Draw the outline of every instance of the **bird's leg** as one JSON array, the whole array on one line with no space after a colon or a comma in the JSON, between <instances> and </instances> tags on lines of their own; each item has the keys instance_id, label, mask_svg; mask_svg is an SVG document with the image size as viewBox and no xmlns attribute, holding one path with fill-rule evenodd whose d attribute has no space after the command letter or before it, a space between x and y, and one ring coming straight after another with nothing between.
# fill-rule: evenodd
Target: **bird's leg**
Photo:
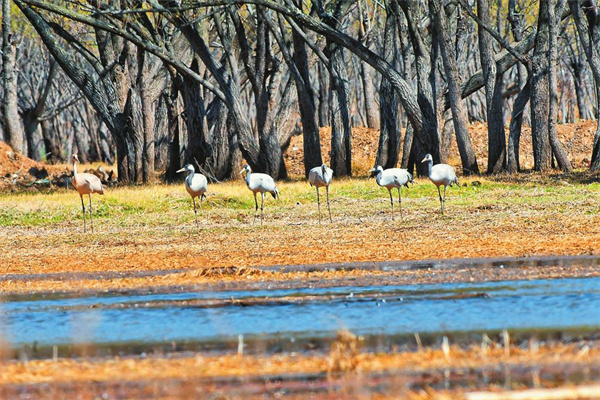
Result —
<instances>
[{"instance_id":1,"label":"bird's leg","mask_svg":"<svg viewBox=\"0 0 600 400\"><path fill-rule=\"evenodd\" d=\"M445 203L446 192L447 186L445 186L444 189L444 193L442 207L442 214L444 213L444 209Z\"/></svg>"},{"instance_id":2,"label":"bird's leg","mask_svg":"<svg viewBox=\"0 0 600 400\"><path fill-rule=\"evenodd\" d=\"M264 192L261 192L261 227L263 223L263 218L264 202Z\"/></svg>"},{"instance_id":3,"label":"bird's leg","mask_svg":"<svg viewBox=\"0 0 600 400\"><path fill-rule=\"evenodd\" d=\"M327 204L330 219L330 223L332 223L332 219L331 215L329 199L329 186L326 186Z\"/></svg>"},{"instance_id":4,"label":"bird's leg","mask_svg":"<svg viewBox=\"0 0 600 400\"><path fill-rule=\"evenodd\" d=\"M88 194L89 198L89 207L90 219L92 234L94 231L93 222L92 213L93 215L92 208L92 203L91 194Z\"/></svg>"},{"instance_id":5,"label":"bird's leg","mask_svg":"<svg viewBox=\"0 0 600 400\"><path fill-rule=\"evenodd\" d=\"M319 224L321 224L321 219L320 202L319 188L320 187L316 186L317 197L318 205L318 210Z\"/></svg>"},{"instance_id":6,"label":"bird's leg","mask_svg":"<svg viewBox=\"0 0 600 400\"><path fill-rule=\"evenodd\" d=\"M84 233L86 232L86 228L85 211L85 207L82 195L80 195L82 207L82 213L84 225Z\"/></svg>"},{"instance_id":7,"label":"bird's leg","mask_svg":"<svg viewBox=\"0 0 600 400\"><path fill-rule=\"evenodd\" d=\"M391 191L391 189L388 189L390 197L391 206L392 214L392 220L394 220L394 214L393 201L393 197Z\"/></svg>"},{"instance_id":8,"label":"bird's leg","mask_svg":"<svg viewBox=\"0 0 600 400\"><path fill-rule=\"evenodd\" d=\"M444 207L442 198L439 186L438 185L438 190L439 198L441 206L441 212L443 216L444 211Z\"/></svg>"},{"instance_id":9,"label":"bird's leg","mask_svg":"<svg viewBox=\"0 0 600 400\"><path fill-rule=\"evenodd\" d=\"M399 187L398 190L399 203L399 207L400 211L401 219L403 219L402 207L401 198L401 187Z\"/></svg>"},{"instance_id":10,"label":"bird's leg","mask_svg":"<svg viewBox=\"0 0 600 400\"><path fill-rule=\"evenodd\" d=\"M257 211L258 209L258 205L257 201L256 192L254 193L255 205L255 210L253 223L255 222L256 218Z\"/></svg>"},{"instance_id":11,"label":"bird's leg","mask_svg":"<svg viewBox=\"0 0 600 400\"><path fill-rule=\"evenodd\" d=\"M195 219L197 227L198 229L199 227L197 215L197 209L195 199L195 197L192 197L194 210L195 215Z\"/></svg>"}]
</instances>

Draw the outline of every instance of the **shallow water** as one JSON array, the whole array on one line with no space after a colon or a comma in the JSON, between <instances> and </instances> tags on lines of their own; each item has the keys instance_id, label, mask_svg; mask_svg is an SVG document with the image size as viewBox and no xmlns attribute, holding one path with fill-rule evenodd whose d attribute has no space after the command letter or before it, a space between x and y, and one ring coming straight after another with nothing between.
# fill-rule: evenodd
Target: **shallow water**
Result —
<instances>
[{"instance_id":1,"label":"shallow water","mask_svg":"<svg viewBox=\"0 0 600 400\"><path fill-rule=\"evenodd\" d=\"M325 288L170 293L162 294L101 296L55 299L30 299L0 303L0 336L14 348L35 343L40 346L80 343L164 342L192 340L201 341L235 340L239 335L290 338L333 336L339 329L346 328L357 334L391 335L416 332L425 333L511 329L545 329L600 328L600 278L594 278L391 286L348 286Z\"/></svg>"}]
</instances>

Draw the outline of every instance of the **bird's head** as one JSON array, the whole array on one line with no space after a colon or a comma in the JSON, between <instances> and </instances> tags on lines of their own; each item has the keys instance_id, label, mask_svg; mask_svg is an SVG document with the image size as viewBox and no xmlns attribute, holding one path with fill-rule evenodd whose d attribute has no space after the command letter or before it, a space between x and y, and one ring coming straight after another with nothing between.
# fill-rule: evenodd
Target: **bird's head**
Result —
<instances>
[{"instance_id":1,"label":"bird's head","mask_svg":"<svg viewBox=\"0 0 600 400\"><path fill-rule=\"evenodd\" d=\"M78 162L78 163L80 162L78 158L77 154L73 154L72 157L72 162Z\"/></svg>"},{"instance_id":2,"label":"bird's head","mask_svg":"<svg viewBox=\"0 0 600 400\"><path fill-rule=\"evenodd\" d=\"M242 174L247 173L245 174L251 173L251 168L247 163L245 166L244 164L242 171L241 169L240 174Z\"/></svg>"},{"instance_id":3,"label":"bird's head","mask_svg":"<svg viewBox=\"0 0 600 400\"><path fill-rule=\"evenodd\" d=\"M326 164L322 164L321 168L324 173L327 171L328 166Z\"/></svg>"},{"instance_id":4,"label":"bird's head","mask_svg":"<svg viewBox=\"0 0 600 400\"><path fill-rule=\"evenodd\" d=\"M377 165L369 171L371 176L371 177L375 176L381 172L383 172L383 170L382 166L378 165Z\"/></svg>"},{"instance_id":5,"label":"bird's head","mask_svg":"<svg viewBox=\"0 0 600 400\"><path fill-rule=\"evenodd\" d=\"M175 172L179 173L187 171L191 173L195 172L195 169L193 165L191 164L187 164L182 168Z\"/></svg>"},{"instance_id":6,"label":"bird's head","mask_svg":"<svg viewBox=\"0 0 600 400\"><path fill-rule=\"evenodd\" d=\"M421 162L423 163L431 161L433 161L433 159L431 155L432 154L427 154L423 160Z\"/></svg>"}]
</instances>

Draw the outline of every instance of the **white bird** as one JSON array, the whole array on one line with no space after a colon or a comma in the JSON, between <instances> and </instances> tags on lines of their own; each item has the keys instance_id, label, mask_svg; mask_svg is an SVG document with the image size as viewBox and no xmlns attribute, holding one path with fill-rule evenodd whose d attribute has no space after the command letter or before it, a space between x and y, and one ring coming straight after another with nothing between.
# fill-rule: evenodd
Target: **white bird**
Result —
<instances>
[{"instance_id":1,"label":"white bird","mask_svg":"<svg viewBox=\"0 0 600 400\"><path fill-rule=\"evenodd\" d=\"M240 174L246 173L245 178L244 178L248 188L253 192L255 201L255 210L254 221L256 218L256 211L258 210L257 193L261 192L261 226L263 221L263 208L265 191L269 193L277 200L279 193L274 180L271 176L263 173L252 173L251 169L249 165L244 165L243 169L240 172Z\"/></svg>"},{"instance_id":2,"label":"white bird","mask_svg":"<svg viewBox=\"0 0 600 400\"><path fill-rule=\"evenodd\" d=\"M427 154L421 163L428 162L428 176L433 183L437 186L439 198L441 206L441 213L444 214L444 208L447 186L452 186L455 182L458 186L459 184L455 171L452 166L445 164L439 164L433 165L433 159L431 154ZM444 196L442 197L440 190L440 185L444 185Z\"/></svg>"},{"instance_id":3,"label":"white bird","mask_svg":"<svg viewBox=\"0 0 600 400\"><path fill-rule=\"evenodd\" d=\"M328 168L326 164L321 165L323 166L318 166L311 169L308 177L310 185L316 188L318 204L319 222L320 224L321 222L320 199L319 190L320 187L326 187L327 205L329 214L330 222L332 222L329 199L329 186L331 182L333 174L333 169Z\"/></svg>"},{"instance_id":4,"label":"white bird","mask_svg":"<svg viewBox=\"0 0 600 400\"><path fill-rule=\"evenodd\" d=\"M205 198L205 193L207 190L207 178L203 174L195 172L195 167L191 164L187 164L181 169L176 172L179 173L187 171L188 174L185 180L185 186L187 191L192 198L193 202L196 224L198 227L197 210L195 200L196 197L200 197L201 202L201 206L204 197Z\"/></svg>"},{"instance_id":5,"label":"white bird","mask_svg":"<svg viewBox=\"0 0 600 400\"><path fill-rule=\"evenodd\" d=\"M82 211L84 226L84 232L86 232L85 207L83 197L86 193L89 197L89 206L90 220L92 231L93 232L92 206L91 199L91 194L94 193L103 194L103 186L101 180L95 175L88 173L77 173L77 164L79 161L77 154L73 154L72 158L73 166L73 177L70 179L73 186L78 192L80 196L82 205Z\"/></svg>"},{"instance_id":6,"label":"white bird","mask_svg":"<svg viewBox=\"0 0 600 400\"><path fill-rule=\"evenodd\" d=\"M408 188L408 183L414 183L413 177L406 169L396 168L392 168L384 170L379 164L370 171L372 173L377 173L376 180L379 186L386 187L389 192L392 211L392 221L394 218L394 213L392 191L393 187L398 189L400 213L402 218L401 195L401 190L402 186L406 186Z\"/></svg>"}]
</instances>

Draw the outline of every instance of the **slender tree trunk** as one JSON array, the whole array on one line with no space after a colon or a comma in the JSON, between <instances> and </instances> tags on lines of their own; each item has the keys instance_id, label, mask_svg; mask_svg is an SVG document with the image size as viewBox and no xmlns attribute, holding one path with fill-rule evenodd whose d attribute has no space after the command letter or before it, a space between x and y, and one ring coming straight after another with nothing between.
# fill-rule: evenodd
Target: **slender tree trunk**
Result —
<instances>
[{"instance_id":1,"label":"slender tree trunk","mask_svg":"<svg viewBox=\"0 0 600 400\"><path fill-rule=\"evenodd\" d=\"M572 12L574 21L589 64L592 71L596 89L596 111L597 127L595 132L591 163L591 169L595 171L600 170L600 8L596 2L588 0L580 0L576 1L568 1Z\"/></svg>"},{"instance_id":2,"label":"slender tree trunk","mask_svg":"<svg viewBox=\"0 0 600 400\"><path fill-rule=\"evenodd\" d=\"M6 142L17 152L23 152L24 148L23 137L24 135L18 111L17 78L16 64L17 52L17 45L16 40L12 33L11 24L12 19L11 17L10 0L2 0L2 31L3 36L2 53L2 81L4 92L3 106L4 128L4 134Z\"/></svg>"},{"instance_id":3,"label":"slender tree trunk","mask_svg":"<svg viewBox=\"0 0 600 400\"><path fill-rule=\"evenodd\" d=\"M399 108L397 94L389 80L382 77L380 87L380 133L379 142L376 160L376 164L381 166L385 169L395 167L398 162L400 143L400 120L398 112ZM393 8L388 5L383 42L384 57L391 65L396 66L399 64L399 52L397 40L398 36L398 25L397 16L394 12Z\"/></svg>"},{"instance_id":4,"label":"slender tree trunk","mask_svg":"<svg viewBox=\"0 0 600 400\"><path fill-rule=\"evenodd\" d=\"M534 157L534 169L537 171L548 171L551 167L551 150L548 131L549 132L548 120L549 110L549 82L548 78L549 66L549 32L550 6L549 1L541 1L539 7L538 27L533 57L531 64L531 77L532 89L531 98L533 151Z\"/></svg>"},{"instance_id":5,"label":"slender tree trunk","mask_svg":"<svg viewBox=\"0 0 600 400\"><path fill-rule=\"evenodd\" d=\"M318 123L319 127L323 127L329 124L328 114L329 116L328 100L328 96L329 76L323 63L319 62L317 65L317 72L319 85L318 86Z\"/></svg>"},{"instance_id":6,"label":"slender tree trunk","mask_svg":"<svg viewBox=\"0 0 600 400\"><path fill-rule=\"evenodd\" d=\"M332 45L329 52L330 62L330 66L333 73L330 77L330 82L329 103L331 123L331 167L337 177L347 176L351 176L351 157L350 134L351 130L348 106L347 73L342 48L336 45Z\"/></svg>"},{"instance_id":7,"label":"slender tree trunk","mask_svg":"<svg viewBox=\"0 0 600 400\"><path fill-rule=\"evenodd\" d=\"M456 59L454 51L454 45L451 39L444 8L441 5L439 0L430 0L430 7L434 15L435 23L435 30L438 40L446 73L446 78L448 85L448 92L453 118L456 137L463 168L463 174L478 174L479 172L475 155L470 139L467 128L467 115L462 102L460 90L460 81Z\"/></svg>"},{"instance_id":8,"label":"slender tree trunk","mask_svg":"<svg viewBox=\"0 0 600 400\"><path fill-rule=\"evenodd\" d=\"M519 147L524 110L528 102L531 95L531 86L528 82L525 86L519 93L513 105L509 131L508 156L508 171L513 174L520 171L519 151Z\"/></svg>"},{"instance_id":9,"label":"slender tree trunk","mask_svg":"<svg viewBox=\"0 0 600 400\"><path fill-rule=\"evenodd\" d=\"M488 130L488 158L487 173L491 174L500 172L506 168L506 142L504 129L503 112L502 85L502 74L498 74L494 53L491 36L480 24L479 29L479 43L482 67L485 82L486 100L486 110ZM477 6L478 14L482 21L487 25L491 25L490 5L488 0L477 0Z\"/></svg>"},{"instance_id":10,"label":"slender tree trunk","mask_svg":"<svg viewBox=\"0 0 600 400\"><path fill-rule=\"evenodd\" d=\"M548 117L549 137L552 150L560 169L566 172L572 172L572 166L567 153L558 139L557 129L558 107L558 94L556 70L558 59L557 39L558 31L558 27L564 6L565 0L549 0L551 5L549 25L549 73L548 77L549 85L549 106Z\"/></svg>"},{"instance_id":11,"label":"slender tree trunk","mask_svg":"<svg viewBox=\"0 0 600 400\"><path fill-rule=\"evenodd\" d=\"M305 177L308 177L310 169L323 163L321 149L318 118L321 118L322 109L327 107L324 99L319 98L319 116L317 116L317 110L315 106L315 93L311 84L308 57L306 46L303 39L300 34L294 30L292 33L292 37L294 49L292 57L294 65L299 74L294 76L302 125L304 164ZM321 74L322 64L318 63L319 77ZM323 85L324 78L320 81L319 94Z\"/></svg>"}]
</instances>

